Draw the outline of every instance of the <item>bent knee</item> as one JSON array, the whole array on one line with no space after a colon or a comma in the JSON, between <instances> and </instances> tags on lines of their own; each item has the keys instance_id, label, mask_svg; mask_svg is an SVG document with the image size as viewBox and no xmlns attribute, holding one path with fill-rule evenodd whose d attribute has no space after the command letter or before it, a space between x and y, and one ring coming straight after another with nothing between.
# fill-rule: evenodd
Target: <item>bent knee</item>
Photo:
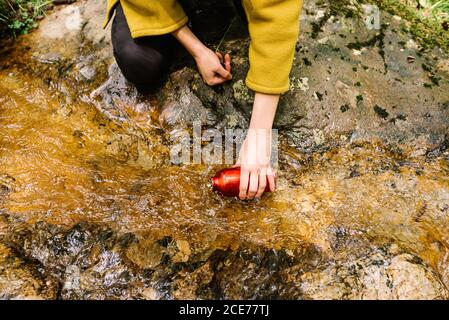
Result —
<instances>
[{"instance_id":1,"label":"bent knee","mask_svg":"<svg viewBox=\"0 0 449 320\"><path fill-rule=\"evenodd\" d=\"M137 85L155 85L161 82L168 70L168 65L161 53L147 48L142 48L138 45L134 43L128 43L123 45L119 45L118 48L114 48L114 54L117 62L123 74L127 80Z\"/></svg>"}]
</instances>

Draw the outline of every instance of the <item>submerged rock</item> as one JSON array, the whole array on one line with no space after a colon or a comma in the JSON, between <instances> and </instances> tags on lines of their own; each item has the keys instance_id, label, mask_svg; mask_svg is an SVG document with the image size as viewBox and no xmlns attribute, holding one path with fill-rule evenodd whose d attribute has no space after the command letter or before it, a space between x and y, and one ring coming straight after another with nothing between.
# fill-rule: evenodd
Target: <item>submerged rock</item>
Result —
<instances>
[{"instance_id":1,"label":"submerged rock","mask_svg":"<svg viewBox=\"0 0 449 320\"><path fill-rule=\"evenodd\" d=\"M287 278L287 282L298 288L307 299L341 299L394 300L398 299L411 300L434 299L448 299L449 293L437 275L418 258L412 254L397 252L397 247L392 246L382 250L374 250L368 255L353 261L340 261L319 267L311 271L296 275L294 271L295 267L284 272L283 276Z\"/></svg>"},{"instance_id":2,"label":"submerged rock","mask_svg":"<svg viewBox=\"0 0 449 320\"><path fill-rule=\"evenodd\" d=\"M312 245L305 245L293 251L267 249L251 245L230 249L216 249L208 253L192 252L187 240L175 240L168 237L157 240L147 238L142 234L119 234L110 229L93 224L83 223L67 228L38 223L32 227L22 226L20 234L2 236L0 246L0 294L5 298L116 299L271 299L275 298L290 299L443 299L448 298L449 293L436 274L418 257L401 249L396 244L377 248L361 240L354 252L348 251L343 247L337 250L330 256Z\"/></svg>"},{"instance_id":3,"label":"submerged rock","mask_svg":"<svg viewBox=\"0 0 449 320\"><path fill-rule=\"evenodd\" d=\"M32 264L24 260L13 250L2 243L0 243L0 299L56 299L58 287L54 278L45 276L42 274L42 270L38 264Z\"/></svg>"}]
</instances>

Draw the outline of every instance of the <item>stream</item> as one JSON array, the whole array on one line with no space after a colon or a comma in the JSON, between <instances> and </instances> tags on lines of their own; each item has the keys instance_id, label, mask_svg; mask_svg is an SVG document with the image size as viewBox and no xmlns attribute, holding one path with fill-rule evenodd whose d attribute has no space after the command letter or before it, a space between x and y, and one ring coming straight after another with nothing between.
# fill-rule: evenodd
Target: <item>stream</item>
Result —
<instances>
[{"instance_id":1,"label":"stream","mask_svg":"<svg viewBox=\"0 0 449 320\"><path fill-rule=\"evenodd\" d=\"M11 51L3 52L0 73L0 298L151 299L248 299L263 298L302 299L449 299L449 155L445 148L431 154L412 156L406 145L399 151L377 139L361 142L346 140L333 147L304 152L287 141L281 130L278 190L255 202L221 197L210 189L210 178L222 165L175 165L170 162L170 131L160 122L161 112L156 97L136 97L142 108L124 105L131 120L113 121L102 113L90 95L107 77L104 70L97 80L78 85L69 76L57 82L55 76L62 68L50 68L55 64L38 62L25 48L32 37L18 42Z\"/></svg>"}]
</instances>

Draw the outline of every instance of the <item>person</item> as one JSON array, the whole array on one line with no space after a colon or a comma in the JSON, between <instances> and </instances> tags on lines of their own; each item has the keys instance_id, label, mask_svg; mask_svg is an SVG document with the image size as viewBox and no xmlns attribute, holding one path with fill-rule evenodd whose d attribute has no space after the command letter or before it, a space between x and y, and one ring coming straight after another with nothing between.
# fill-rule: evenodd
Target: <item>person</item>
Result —
<instances>
[{"instance_id":1,"label":"person","mask_svg":"<svg viewBox=\"0 0 449 320\"><path fill-rule=\"evenodd\" d=\"M239 199L261 198L268 182L271 191L275 190L275 171L270 164L271 150L271 131L280 95L289 90L289 74L292 66L299 29L299 18L303 0L240 0L235 2L243 8L247 20L250 39L249 56L249 69L245 82L247 87L255 92L251 118L248 132L241 146L237 163L241 168ZM124 76L142 92L150 88L159 86L166 78L177 40L192 56L205 83L212 86L219 85L232 79L231 58L229 54L223 55L208 48L194 33L188 25L189 18L181 4L175 0L108 0L105 26L109 23L115 10L115 15L111 29L113 50L116 61Z\"/></svg>"}]
</instances>

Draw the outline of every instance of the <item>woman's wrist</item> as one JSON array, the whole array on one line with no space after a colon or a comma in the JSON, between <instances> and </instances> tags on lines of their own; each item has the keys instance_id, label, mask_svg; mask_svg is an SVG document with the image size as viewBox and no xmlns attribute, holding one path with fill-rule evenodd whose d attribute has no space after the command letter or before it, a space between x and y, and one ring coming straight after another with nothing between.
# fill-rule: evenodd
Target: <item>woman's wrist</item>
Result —
<instances>
[{"instance_id":1,"label":"woman's wrist","mask_svg":"<svg viewBox=\"0 0 449 320\"><path fill-rule=\"evenodd\" d=\"M260 129L271 130L276 112L277 107L279 100L279 95L272 95L264 94L256 92L253 107L251 119L249 129Z\"/></svg>"},{"instance_id":2,"label":"woman's wrist","mask_svg":"<svg viewBox=\"0 0 449 320\"><path fill-rule=\"evenodd\" d=\"M210 49L204 45L204 44L199 41L199 43L196 43L192 51L193 52L190 52L195 61L197 61Z\"/></svg>"},{"instance_id":3,"label":"woman's wrist","mask_svg":"<svg viewBox=\"0 0 449 320\"><path fill-rule=\"evenodd\" d=\"M271 130L272 128L272 124L266 123L258 124L260 123L254 123L256 124L252 124L247 128L250 130Z\"/></svg>"},{"instance_id":4,"label":"woman's wrist","mask_svg":"<svg viewBox=\"0 0 449 320\"><path fill-rule=\"evenodd\" d=\"M196 60L198 60L208 48L200 41L190 29L186 24L184 26L172 32L172 34L186 49L192 56Z\"/></svg>"}]
</instances>

